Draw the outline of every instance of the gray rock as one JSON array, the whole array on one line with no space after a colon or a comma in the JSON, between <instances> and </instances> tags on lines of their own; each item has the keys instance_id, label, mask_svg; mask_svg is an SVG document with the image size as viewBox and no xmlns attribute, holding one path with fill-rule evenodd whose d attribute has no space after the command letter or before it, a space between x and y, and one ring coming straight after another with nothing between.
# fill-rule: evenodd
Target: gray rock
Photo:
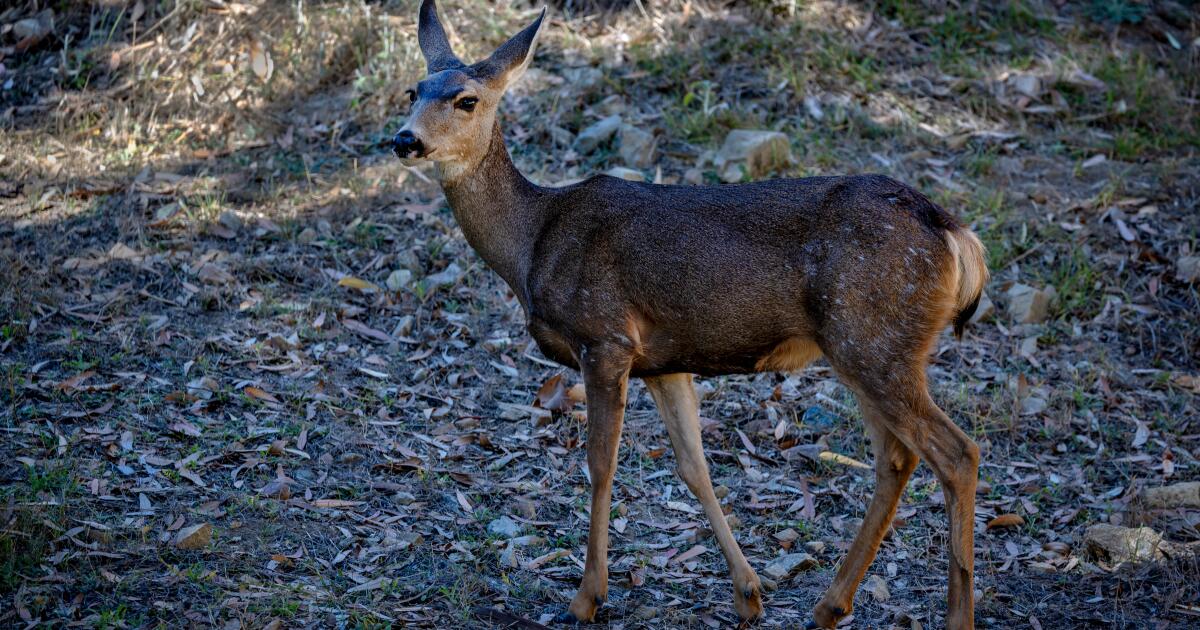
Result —
<instances>
[{"instance_id":1,"label":"gray rock","mask_svg":"<svg viewBox=\"0 0 1200 630\"><path fill-rule=\"evenodd\" d=\"M427 287L431 289L443 285L455 285L463 275L463 271L454 263L450 263L445 269L438 273L427 276L426 281Z\"/></svg>"},{"instance_id":2,"label":"gray rock","mask_svg":"<svg viewBox=\"0 0 1200 630\"><path fill-rule=\"evenodd\" d=\"M621 117L617 115L611 115L597 122L582 130L576 138L575 142L577 150L582 154L590 153L613 137L621 126Z\"/></svg>"},{"instance_id":3,"label":"gray rock","mask_svg":"<svg viewBox=\"0 0 1200 630\"><path fill-rule=\"evenodd\" d=\"M714 161L721 179L727 182L741 181L744 177L759 178L777 169L788 165L791 160L790 143L788 137L781 132L760 130L733 130L726 138Z\"/></svg>"},{"instance_id":4,"label":"gray rock","mask_svg":"<svg viewBox=\"0 0 1200 630\"><path fill-rule=\"evenodd\" d=\"M636 181L640 182L646 179L643 173L633 169L622 167L613 167L606 171L605 174L615 177L632 181Z\"/></svg>"},{"instance_id":5,"label":"gray rock","mask_svg":"<svg viewBox=\"0 0 1200 630\"><path fill-rule=\"evenodd\" d=\"M791 578L801 571L813 568L819 565L817 560L807 553L789 553L774 559L764 568L764 574L773 579L783 581Z\"/></svg>"},{"instance_id":6,"label":"gray rock","mask_svg":"<svg viewBox=\"0 0 1200 630\"><path fill-rule=\"evenodd\" d=\"M1163 543L1162 535L1147 527L1129 528L1107 524L1097 524L1088 528L1084 537L1085 548L1090 557L1112 563L1141 562L1157 559L1161 554L1160 547Z\"/></svg>"},{"instance_id":7,"label":"gray rock","mask_svg":"<svg viewBox=\"0 0 1200 630\"><path fill-rule=\"evenodd\" d=\"M652 134L631 125L622 125L619 131L619 155L624 163L635 168L649 168L654 162L657 149L657 138Z\"/></svg>"},{"instance_id":8,"label":"gray rock","mask_svg":"<svg viewBox=\"0 0 1200 630\"><path fill-rule=\"evenodd\" d=\"M686 183L693 185L702 185L704 182L704 172L698 168L690 168L684 173L683 178Z\"/></svg>"},{"instance_id":9,"label":"gray rock","mask_svg":"<svg viewBox=\"0 0 1200 630\"><path fill-rule=\"evenodd\" d=\"M1057 296L1057 292L1051 287L1044 289L1039 289L1025 284L1015 284L1007 291L1008 303L1008 313L1015 322L1023 324L1039 323L1045 320Z\"/></svg>"},{"instance_id":10,"label":"gray rock","mask_svg":"<svg viewBox=\"0 0 1200 630\"><path fill-rule=\"evenodd\" d=\"M220 213L218 221L222 226L236 233L243 227L243 221L237 214L229 210L225 210Z\"/></svg>"},{"instance_id":11,"label":"gray rock","mask_svg":"<svg viewBox=\"0 0 1200 630\"><path fill-rule=\"evenodd\" d=\"M52 9L47 8L32 18L23 19L15 22L12 27L12 31L18 40L23 40L31 37L34 41L42 39L51 33L54 29L54 13Z\"/></svg>"},{"instance_id":12,"label":"gray rock","mask_svg":"<svg viewBox=\"0 0 1200 630\"><path fill-rule=\"evenodd\" d=\"M1035 99L1040 97L1043 92L1043 82L1039 76L1031 74L1019 74L1008 77L1008 83L1016 93Z\"/></svg>"},{"instance_id":13,"label":"gray rock","mask_svg":"<svg viewBox=\"0 0 1200 630\"><path fill-rule=\"evenodd\" d=\"M505 515L491 521L487 527L487 531L491 534L511 539L517 537L521 531L521 526L510 518Z\"/></svg>"},{"instance_id":14,"label":"gray rock","mask_svg":"<svg viewBox=\"0 0 1200 630\"><path fill-rule=\"evenodd\" d=\"M392 272L388 276L385 283L388 289L392 291L400 291L410 284L413 276L411 271L407 269L397 269Z\"/></svg>"}]
</instances>

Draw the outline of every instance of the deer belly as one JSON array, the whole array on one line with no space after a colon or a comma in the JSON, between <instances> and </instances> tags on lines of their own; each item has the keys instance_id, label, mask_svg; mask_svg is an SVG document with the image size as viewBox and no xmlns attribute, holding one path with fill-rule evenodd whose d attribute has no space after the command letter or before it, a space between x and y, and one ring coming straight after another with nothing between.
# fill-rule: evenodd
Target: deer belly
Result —
<instances>
[{"instance_id":1,"label":"deer belly","mask_svg":"<svg viewBox=\"0 0 1200 630\"><path fill-rule=\"evenodd\" d=\"M574 369L578 369L578 364L566 338L552 329L547 325L539 320L531 318L527 329L545 357L564 366Z\"/></svg>"}]
</instances>

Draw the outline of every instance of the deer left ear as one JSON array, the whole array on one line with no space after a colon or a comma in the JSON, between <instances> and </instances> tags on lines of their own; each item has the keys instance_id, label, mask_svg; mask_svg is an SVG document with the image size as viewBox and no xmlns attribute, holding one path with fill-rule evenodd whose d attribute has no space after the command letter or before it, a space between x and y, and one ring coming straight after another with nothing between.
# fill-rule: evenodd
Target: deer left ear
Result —
<instances>
[{"instance_id":1,"label":"deer left ear","mask_svg":"<svg viewBox=\"0 0 1200 630\"><path fill-rule=\"evenodd\" d=\"M476 64L476 68L481 78L498 89L505 90L515 82L526 70L533 58L537 40L546 14L544 7L541 13L535 21L499 47L490 57Z\"/></svg>"}]
</instances>

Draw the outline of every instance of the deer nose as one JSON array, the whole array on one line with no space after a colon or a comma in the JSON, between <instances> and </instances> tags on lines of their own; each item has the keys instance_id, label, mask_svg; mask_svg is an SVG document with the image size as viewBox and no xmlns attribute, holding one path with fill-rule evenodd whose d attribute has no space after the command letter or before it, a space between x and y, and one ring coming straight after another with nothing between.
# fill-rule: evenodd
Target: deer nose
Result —
<instances>
[{"instance_id":1,"label":"deer nose","mask_svg":"<svg viewBox=\"0 0 1200 630\"><path fill-rule=\"evenodd\" d=\"M424 147L422 142L409 130L402 130L394 136L392 143L393 150L398 157L405 158L412 154L416 157L421 157L424 152Z\"/></svg>"}]
</instances>

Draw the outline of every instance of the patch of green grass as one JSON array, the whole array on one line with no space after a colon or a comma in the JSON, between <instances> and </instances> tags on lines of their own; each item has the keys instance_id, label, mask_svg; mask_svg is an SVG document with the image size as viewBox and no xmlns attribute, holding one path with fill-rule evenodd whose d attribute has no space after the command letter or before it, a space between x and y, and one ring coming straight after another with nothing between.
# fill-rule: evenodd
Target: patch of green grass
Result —
<instances>
[{"instance_id":1,"label":"patch of green grass","mask_svg":"<svg viewBox=\"0 0 1200 630\"><path fill-rule=\"evenodd\" d=\"M58 465L44 470L26 466L27 476L25 483L18 483L0 489L0 504L15 504L14 521L0 530L0 591L11 592L37 573L44 557L50 550L50 542L60 535L48 527L45 523L62 522L65 516L65 506L71 496L78 492L79 486L71 470Z\"/></svg>"},{"instance_id":2,"label":"patch of green grass","mask_svg":"<svg viewBox=\"0 0 1200 630\"><path fill-rule=\"evenodd\" d=\"M1097 314L1102 303L1103 288L1100 284L1100 274L1093 265L1091 258L1080 246L1076 245L1064 256L1060 257L1048 280L1058 291L1060 317L1075 318L1083 320L1090 319Z\"/></svg>"},{"instance_id":3,"label":"patch of green grass","mask_svg":"<svg viewBox=\"0 0 1200 630\"><path fill-rule=\"evenodd\" d=\"M1137 52L1126 55L1108 54L1094 69L1094 75L1110 88L1104 92L1102 107L1112 126L1118 128L1122 137L1114 141L1114 154L1139 154L1146 148L1164 149L1198 143L1200 139L1195 122L1176 90L1175 84L1164 76L1166 69L1159 67L1143 53Z\"/></svg>"}]
</instances>

